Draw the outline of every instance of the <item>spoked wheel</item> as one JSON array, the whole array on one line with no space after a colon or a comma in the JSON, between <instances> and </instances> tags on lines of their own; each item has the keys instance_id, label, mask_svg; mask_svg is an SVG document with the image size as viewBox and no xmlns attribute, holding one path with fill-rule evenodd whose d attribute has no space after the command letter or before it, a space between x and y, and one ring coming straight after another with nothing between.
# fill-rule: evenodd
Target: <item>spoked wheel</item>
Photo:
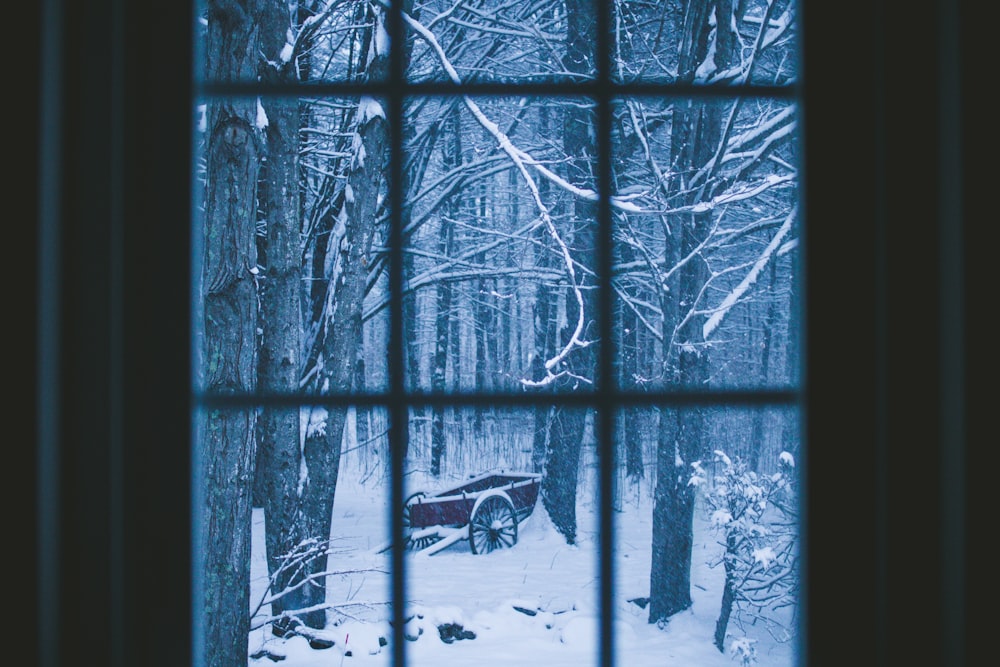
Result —
<instances>
[{"instance_id":1,"label":"spoked wheel","mask_svg":"<svg viewBox=\"0 0 1000 667\"><path fill-rule=\"evenodd\" d=\"M517 542L518 526L516 515L513 505L509 499L502 495L492 495L483 499L473 511L469 526L469 538L472 554L485 554L497 549L510 548Z\"/></svg>"},{"instance_id":2,"label":"spoked wheel","mask_svg":"<svg viewBox=\"0 0 1000 667\"><path fill-rule=\"evenodd\" d=\"M410 506L420 498L426 496L426 492L419 491L410 495L404 503L403 514L403 531L406 538L406 549L415 551L423 549L437 542L440 538L435 535L419 537L415 539L411 537L415 530L411 523L410 512Z\"/></svg>"}]
</instances>

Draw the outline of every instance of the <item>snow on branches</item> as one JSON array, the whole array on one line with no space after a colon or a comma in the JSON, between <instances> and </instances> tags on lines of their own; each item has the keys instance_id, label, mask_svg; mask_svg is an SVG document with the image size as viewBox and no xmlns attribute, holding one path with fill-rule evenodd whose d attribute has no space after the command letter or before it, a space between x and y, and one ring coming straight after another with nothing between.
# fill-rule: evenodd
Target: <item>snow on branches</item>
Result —
<instances>
[{"instance_id":1,"label":"snow on branches","mask_svg":"<svg viewBox=\"0 0 1000 667\"><path fill-rule=\"evenodd\" d=\"M694 462L691 481L703 490L702 496L711 528L718 533L724 550L720 560L710 563L713 567L723 563L726 573L726 582L716 633L716 645L722 651L729 621L742 631L751 625L763 626L777 641L788 641L792 638L799 590L799 541L794 458L787 452L780 453L777 472L766 474L752 470L740 456L731 458L724 452L716 449L711 463ZM745 637L734 637L730 649L745 661L752 658L752 644L748 644Z\"/></svg>"}]
</instances>

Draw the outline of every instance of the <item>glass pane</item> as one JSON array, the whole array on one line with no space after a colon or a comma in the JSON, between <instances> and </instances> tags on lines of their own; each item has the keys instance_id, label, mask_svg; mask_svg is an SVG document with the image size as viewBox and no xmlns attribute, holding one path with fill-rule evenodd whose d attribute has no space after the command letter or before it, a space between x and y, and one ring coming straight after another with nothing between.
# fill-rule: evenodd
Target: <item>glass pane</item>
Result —
<instances>
[{"instance_id":1,"label":"glass pane","mask_svg":"<svg viewBox=\"0 0 1000 667\"><path fill-rule=\"evenodd\" d=\"M196 489L195 524L200 527L196 563L201 599L195 623L205 664L221 656L248 653L253 660L287 660L289 664L305 664L324 651L341 656L346 652L379 658L377 664L388 664L391 609L389 553L389 476L385 410L354 406L330 410L317 406L297 408L253 406L244 409L200 410L195 448L199 485ZM249 607L249 616L234 612Z\"/></svg>"},{"instance_id":2,"label":"glass pane","mask_svg":"<svg viewBox=\"0 0 1000 667\"><path fill-rule=\"evenodd\" d=\"M195 71L199 79L208 84L251 83L258 81L266 84L291 85L301 83L357 83L382 81L388 77L390 41L386 26L386 10L377 3L363 2L285 3L259 3L248 8L224 7L203 0L199 5L197 44L201 58Z\"/></svg>"},{"instance_id":3,"label":"glass pane","mask_svg":"<svg viewBox=\"0 0 1000 667\"><path fill-rule=\"evenodd\" d=\"M537 83L549 81L585 81L595 76L596 12L600 4L589 0L575 0L571 2L470 2L456 3L449 0L433 0L418 4L407 22L412 38L407 46L409 61L407 76L410 81Z\"/></svg>"},{"instance_id":4,"label":"glass pane","mask_svg":"<svg viewBox=\"0 0 1000 667\"><path fill-rule=\"evenodd\" d=\"M798 5L797 1L749 0L741 2L718 4L703 2L690 4L686 13L678 3L667 0L656 0L649 2L616 2L614 77L621 82L661 83L672 82L724 85L748 83L762 85L784 85L794 82L798 75L798 33L795 20ZM728 7L729 16L720 20L719 12Z\"/></svg>"},{"instance_id":5,"label":"glass pane","mask_svg":"<svg viewBox=\"0 0 1000 667\"><path fill-rule=\"evenodd\" d=\"M592 392L597 352L595 253L596 228L594 179L593 104L585 98L557 98L464 97L407 99L407 207L403 215L406 233L404 323L407 334L407 386L413 391L456 392Z\"/></svg>"},{"instance_id":6,"label":"glass pane","mask_svg":"<svg viewBox=\"0 0 1000 667\"><path fill-rule=\"evenodd\" d=\"M513 408L478 405L461 408L428 408L425 413L414 409L406 471L408 547L407 636L413 643L408 650L413 665L472 664L596 664L598 602L596 582L597 554L596 458L591 411L551 407Z\"/></svg>"},{"instance_id":7,"label":"glass pane","mask_svg":"<svg viewBox=\"0 0 1000 667\"><path fill-rule=\"evenodd\" d=\"M798 387L798 359L801 322L799 312L799 169L796 107L786 102L756 99L704 100L652 97L618 100L614 152L616 265L614 275L622 388L643 391L683 386L699 388Z\"/></svg>"},{"instance_id":8,"label":"glass pane","mask_svg":"<svg viewBox=\"0 0 1000 667\"><path fill-rule=\"evenodd\" d=\"M636 406L619 412L618 427L615 511L615 577L618 593L614 606L617 621L616 644L617 663L643 667L663 664L664 654L688 665L762 664L791 667L796 663L801 621L799 488L800 428L796 408L679 408Z\"/></svg>"},{"instance_id":9,"label":"glass pane","mask_svg":"<svg viewBox=\"0 0 1000 667\"><path fill-rule=\"evenodd\" d=\"M200 361L196 368L200 386L206 393L260 392L270 394L339 395L377 392L386 389L388 324L385 239L388 222L386 195L387 128L381 102L372 98L207 98L198 105L197 183L200 205L196 208L194 238L201 251L194 264L202 270L195 300L206 327L199 337Z\"/></svg>"}]
</instances>

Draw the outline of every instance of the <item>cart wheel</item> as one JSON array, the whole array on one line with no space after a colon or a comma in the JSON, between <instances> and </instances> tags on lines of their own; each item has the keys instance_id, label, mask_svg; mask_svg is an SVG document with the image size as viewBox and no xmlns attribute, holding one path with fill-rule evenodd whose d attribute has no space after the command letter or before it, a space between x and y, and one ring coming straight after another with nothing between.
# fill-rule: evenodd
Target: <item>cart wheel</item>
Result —
<instances>
[{"instance_id":1,"label":"cart wheel","mask_svg":"<svg viewBox=\"0 0 1000 667\"><path fill-rule=\"evenodd\" d=\"M469 535L470 547L473 554L485 554L497 549L510 548L517 542L518 524L513 504L505 495L496 494L484 497L473 510L469 526Z\"/></svg>"},{"instance_id":2,"label":"cart wheel","mask_svg":"<svg viewBox=\"0 0 1000 667\"><path fill-rule=\"evenodd\" d=\"M426 496L426 492L419 491L408 496L404 503L403 514L403 531L406 538L406 549L415 551L423 549L435 543L440 539L436 536L429 536L413 539L409 536L414 532L410 517L410 505L419 498Z\"/></svg>"}]
</instances>

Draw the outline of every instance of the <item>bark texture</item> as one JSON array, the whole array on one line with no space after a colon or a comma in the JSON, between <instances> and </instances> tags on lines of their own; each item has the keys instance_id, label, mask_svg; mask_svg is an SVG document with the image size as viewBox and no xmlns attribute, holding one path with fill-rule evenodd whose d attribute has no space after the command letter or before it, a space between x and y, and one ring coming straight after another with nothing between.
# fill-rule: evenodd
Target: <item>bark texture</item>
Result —
<instances>
[{"instance_id":1,"label":"bark texture","mask_svg":"<svg viewBox=\"0 0 1000 667\"><path fill-rule=\"evenodd\" d=\"M264 393L291 394L298 392L302 368L301 260L299 181L298 165L300 118L298 99L266 97L259 100L266 115L264 168L262 172L259 208L264 216L265 236L260 297L261 333L258 388ZM272 603L272 615L291 613L305 606L301 588L294 588L302 579L285 566L288 555L308 536L302 531L298 485L301 461L299 408L263 407L259 416L257 465L258 495L265 514L265 538L268 572L273 580L272 595L290 591ZM287 3L270 0L263 7L261 29L261 50L265 57L259 61L260 79L265 82L286 83L296 81L295 60L282 61L279 54L285 46L292 22ZM279 628L287 626L284 619L277 624Z\"/></svg>"},{"instance_id":2,"label":"bark texture","mask_svg":"<svg viewBox=\"0 0 1000 667\"><path fill-rule=\"evenodd\" d=\"M255 271L257 263L254 235L258 174L261 158L261 140L255 124L256 106L253 100L214 100L207 106L207 175L205 196L203 289L204 303L204 387L209 393L238 394L254 391L256 382L256 351L257 307ZM199 545L203 555L202 620L205 652L204 663L209 667L245 667L249 626L249 582L251 507L255 448L255 413L249 409L213 409L204 416L200 455L204 500ZM259 41L256 3L210 2L208 8L207 77L219 81L254 81Z\"/></svg>"}]
</instances>

